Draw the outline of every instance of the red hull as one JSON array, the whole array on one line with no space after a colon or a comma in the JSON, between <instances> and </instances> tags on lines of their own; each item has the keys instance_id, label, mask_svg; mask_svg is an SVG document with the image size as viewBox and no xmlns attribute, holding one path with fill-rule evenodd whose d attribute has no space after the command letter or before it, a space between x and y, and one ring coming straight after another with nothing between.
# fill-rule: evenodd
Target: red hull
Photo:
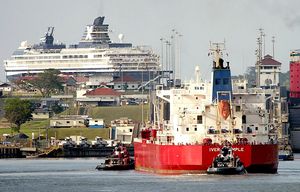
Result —
<instances>
[{"instance_id":1,"label":"red hull","mask_svg":"<svg viewBox=\"0 0 300 192\"><path fill-rule=\"evenodd\" d=\"M134 142L135 170L146 171L162 174L176 174L199 173L206 172L207 168L210 166L213 160L219 153L221 146L217 145L161 145L150 143L146 143ZM248 172L265 173L276 173L278 165L278 146L274 144L259 145L241 144L232 146L235 154L239 156Z\"/></svg>"}]
</instances>

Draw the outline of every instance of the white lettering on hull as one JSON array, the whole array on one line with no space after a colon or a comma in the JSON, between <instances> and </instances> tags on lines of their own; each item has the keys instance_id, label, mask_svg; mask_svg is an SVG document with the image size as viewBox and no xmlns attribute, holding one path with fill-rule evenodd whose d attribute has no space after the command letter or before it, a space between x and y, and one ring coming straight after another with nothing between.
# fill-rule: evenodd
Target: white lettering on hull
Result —
<instances>
[{"instance_id":1,"label":"white lettering on hull","mask_svg":"<svg viewBox=\"0 0 300 192\"><path fill-rule=\"evenodd\" d=\"M240 152L244 152L244 148L242 147L240 148L236 147L231 149L234 151ZM219 152L220 150L220 148L209 148L209 152Z\"/></svg>"}]
</instances>

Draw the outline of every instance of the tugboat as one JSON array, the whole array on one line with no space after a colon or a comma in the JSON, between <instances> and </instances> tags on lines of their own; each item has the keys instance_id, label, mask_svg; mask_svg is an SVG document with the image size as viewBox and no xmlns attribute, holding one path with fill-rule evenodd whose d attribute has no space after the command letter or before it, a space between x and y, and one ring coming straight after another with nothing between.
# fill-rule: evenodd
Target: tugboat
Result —
<instances>
[{"instance_id":1,"label":"tugboat","mask_svg":"<svg viewBox=\"0 0 300 192\"><path fill-rule=\"evenodd\" d=\"M243 165L238 156L234 155L232 149L230 145L225 145L221 150L219 155L214 159L212 165L207 169L207 173L210 174L233 175L236 174L242 174L246 173L246 171Z\"/></svg>"},{"instance_id":2,"label":"tugboat","mask_svg":"<svg viewBox=\"0 0 300 192\"><path fill-rule=\"evenodd\" d=\"M293 151L292 150L290 145L286 145L283 147L281 147L278 153L279 153L279 160L288 161L293 161L294 159Z\"/></svg>"},{"instance_id":3,"label":"tugboat","mask_svg":"<svg viewBox=\"0 0 300 192\"><path fill-rule=\"evenodd\" d=\"M129 154L126 148L127 147L121 146L117 147L116 147L111 156L107 157L107 158L104 163L97 165L96 169L101 170L128 170L133 169L135 168L134 163L134 159L130 158Z\"/></svg>"}]
</instances>

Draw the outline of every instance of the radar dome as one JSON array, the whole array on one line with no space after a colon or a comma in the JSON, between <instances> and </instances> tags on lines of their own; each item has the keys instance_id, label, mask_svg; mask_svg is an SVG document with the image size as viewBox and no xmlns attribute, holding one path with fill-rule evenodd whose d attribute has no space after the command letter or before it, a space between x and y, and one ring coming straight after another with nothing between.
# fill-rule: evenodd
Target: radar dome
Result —
<instances>
[{"instance_id":1,"label":"radar dome","mask_svg":"<svg viewBox=\"0 0 300 192\"><path fill-rule=\"evenodd\" d=\"M124 36L123 34L119 34L118 37L121 43L123 42Z\"/></svg>"},{"instance_id":2,"label":"radar dome","mask_svg":"<svg viewBox=\"0 0 300 192\"><path fill-rule=\"evenodd\" d=\"M28 42L26 41L22 41L20 44L19 49L24 49L28 47Z\"/></svg>"}]
</instances>

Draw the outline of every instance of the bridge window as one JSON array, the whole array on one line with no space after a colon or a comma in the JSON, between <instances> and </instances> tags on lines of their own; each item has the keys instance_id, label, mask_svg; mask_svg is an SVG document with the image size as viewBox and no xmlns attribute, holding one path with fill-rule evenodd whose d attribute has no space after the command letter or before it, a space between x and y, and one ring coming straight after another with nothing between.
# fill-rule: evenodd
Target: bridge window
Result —
<instances>
[{"instance_id":1,"label":"bridge window","mask_svg":"<svg viewBox=\"0 0 300 192\"><path fill-rule=\"evenodd\" d=\"M215 80L215 84L217 85L221 84L221 79L217 78Z\"/></svg>"},{"instance_id":2,"label":"bridge window","mask_svg":"<svg viewBox=\"0 0 300 192\"><path fill-rule=\"evenodd\" d=\"M246 115L243 115L242 118L242 123L245 124L246 122Z\"/></svg>"},{"instance_id":3,"label":"bridge window","mask_svg":"<svg viewBox=\"0 0 300 192\"><path fill-rule=\"evenodd\" d=\"M229 78L224 78L223 80L223 84L226 85L230 84L229 83Z\"/></svg>"},{"instance_id":4,"label":"bridge window","mask_svg":"<svg viewBox=\"0 0 300 192\"><path fill-rule=\"evenodd\" d=\"M203 115L198 115L197 118L197 124L202 124L203 123L202 116Z\"/></svg>"}]
</instances>

